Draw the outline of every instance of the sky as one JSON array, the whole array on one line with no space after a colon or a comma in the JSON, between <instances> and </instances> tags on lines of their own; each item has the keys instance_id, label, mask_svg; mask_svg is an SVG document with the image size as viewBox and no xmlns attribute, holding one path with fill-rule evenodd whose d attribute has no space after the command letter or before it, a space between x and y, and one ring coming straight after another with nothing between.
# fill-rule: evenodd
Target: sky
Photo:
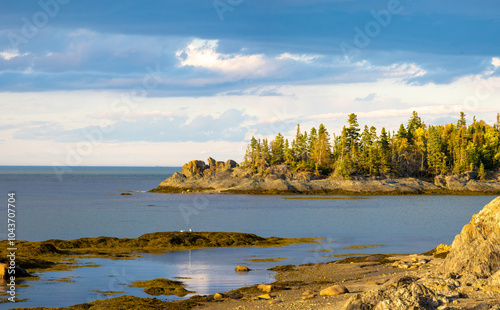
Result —
<instances>
[{"instance_id":1,"label":"sky","mask_svg":"<svg viewBox=\"0 0 500 310\"><path fill-rule=\"evenodd\" d=\"M38 165L59 167L78 166L180 166L191 159L242 160L249 139L253 136L271 139L279 132L292 140L298 123L304 131L323 123L331 134L339 133L349 113L356 113L360 124L395 130L416 110L427 125L456 122L460 111L466 112L468 122L474 117L493 124L500 109L500 6L493 1L427 0L285 0L279 1L257 0L113 0L105 1L85 0L0 1L0 165Z\"/></svg>"}]
</instances>

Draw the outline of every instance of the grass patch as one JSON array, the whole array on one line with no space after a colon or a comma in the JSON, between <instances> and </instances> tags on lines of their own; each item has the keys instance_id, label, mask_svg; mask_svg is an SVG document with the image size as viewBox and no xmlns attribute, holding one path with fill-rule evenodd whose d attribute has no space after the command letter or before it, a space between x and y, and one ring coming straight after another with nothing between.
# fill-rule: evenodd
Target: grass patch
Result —
<instances>
[{"instance_id":1,"label":"grass patch","mask_svg":"<svg viewBox=\"0 0 500 310\"><path fill-rule=\"evenodd\" d=\"M389 246L386 244L375 244L373 245L359 245L347 246L342 249L362 249L378 247Z\"/></svg>"},{"instance_id":2,"label":"grass patch","mask_svg":"<svg viewBox=\"0 0 500 310\"><path fill-rule=\"evenodd\" d=\"M278 257L276 258L260 258L262 259L257 258L245 259L245 261L260 262L279 262L280 260L289 259L285 257Z\"/></svg>"},{"instance_id":3,"label":"grass patch","mask_svg":"<svg viewBox=\"0 0 500 310\"><path fill-rule=\"evenodd\" d=\"M171 280L164 278L155 279L146 281L136 281L129 285L131 287L139 287L143 288L144 292L148 294L153 296L166 295L175 295L179 297L183 297L186 295L194 292L186 290L184 282Z\"/></svg>"}]
</instances>

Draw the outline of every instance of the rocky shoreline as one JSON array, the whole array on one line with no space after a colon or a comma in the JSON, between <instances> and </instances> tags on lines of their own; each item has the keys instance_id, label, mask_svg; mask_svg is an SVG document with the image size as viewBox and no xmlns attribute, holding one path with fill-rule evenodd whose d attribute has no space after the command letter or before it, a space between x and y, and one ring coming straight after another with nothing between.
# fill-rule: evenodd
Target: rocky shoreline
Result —
<instances>
[{"instance_id":1,"label":"rocky shoreline","mask_svg":"<svg viewBox=\"0 0 500 310\"><path fill-rule=\"evenodd\" d=\"M388 257L378 255L345 260L337 262L304 266L290 266L276 275L277 282L272 286L264 288L269 291L267 295L248 295L245 301L227 299L225 305L209 306L202 309L240 309L281 308L290 309L393 310L444 310L459 309L482 310L500 310L500 196L487 205L477 214L472 219L455 238L450 248L440 246L432 251L419 255Z\"/></svg>"},{"instance_id":2,"label":"rocky shoreline","mask_svg":"<svg viewBox=\"0 0 500 310\"><path fill-rule=\"evenodd\" d=\"M494 175L492 179L486 180L478 180L475 172L469 172L457 175L438 176L431 180L412 178L399 178L355 176L351 179L329 176L319 176L308 171L291 171L287 165L270 166L262 173L254 173L248 169L244 169L231 159L226 162L219 161L209 158L207 164L203 161L198 160L190 161L184 165L181 173L176 173L159 184L156 189L152 189L151 192L168 193L242 194L309 194L318 195L322 194L339 195L389 195L422 194L484 195L500 195L500 172Z\"/></svg>"},{"instance_id":3,"label":"rocky shoreline","mask_svg":"<svg viewBox=\"0 0 500 310\"><path fill-rule=\"evenodd\" d=\"M123 296L81 304L65 308L51 308L55 309L181 309L228 309L291 309L392 310L442 310L461 309L466 310L500 310L500 196L483 208L462 230L456 237L451 247L441 245L426 253L403 256L373 255L361 257L349 257L340 261L296 266L290 265L272 268L277 272L274 283L240 288L232 291L204 296L194 296L186 300L168 302L155 298L143 298L131 296ZM184 295L182 283L164 278L137 284L155 291L160 289L157 282L162 282L162 295L167 291L178 291ZM260 237L244 236L253 239ZM40 310L49 308L34 308Z\"/></svg>"}]
</instances>

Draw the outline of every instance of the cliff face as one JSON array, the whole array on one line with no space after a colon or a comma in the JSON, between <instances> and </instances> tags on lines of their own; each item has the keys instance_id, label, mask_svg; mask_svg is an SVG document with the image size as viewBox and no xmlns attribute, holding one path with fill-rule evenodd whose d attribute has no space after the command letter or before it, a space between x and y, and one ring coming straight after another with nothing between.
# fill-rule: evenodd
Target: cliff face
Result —
<instances>
[{"instance_id":1,"label":"cliff face","mask_svg":"<svg viewBox=\"0 0 500 310\"><path fill-rule=\"evenodd\" d=\"M477 214L473 216L469 224L465 225L460 234L456 236L443 266L444 273L453 273L475 279L486 279L490 278L498 284L500 284L500 196L488 204Z\"/></svg>"},{"instance_id":2,"label":"cliff face","mask_svg":"<svg viewBox=\"0 0 500 310\"><path fill-rule=\"evenodd\" d=\"M291 171L289 167L285 165L270 166L261 174L255 174L251 171L241 168L234 160L222 161L217 161L212 158L208 158L208 164L200 160L190 161L184 165L181 173L176 173L161 183L156 191L165 192L202 191L223 192L251 192L255 193L266 192L283 192L356 193L366 192L375 193L396 193L451 192L456 191L500 193L500 182L488 182L475 180L471 174L466 174L455 176L437 177L434 183L428 182L413 178L404 178L394 179L355 177L351 180L347 180L340 177L319 177L308 171Z\"/></svg>"}]
</instances>

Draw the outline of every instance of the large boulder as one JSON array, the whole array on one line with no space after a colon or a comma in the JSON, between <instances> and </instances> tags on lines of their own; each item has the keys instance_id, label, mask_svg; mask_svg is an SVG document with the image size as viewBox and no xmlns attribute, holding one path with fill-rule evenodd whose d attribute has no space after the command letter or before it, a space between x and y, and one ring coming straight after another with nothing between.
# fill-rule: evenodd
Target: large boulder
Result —
<instances>
[{"instance_id":1,"label":"large boulder","mask_svg":"<svg viewBox=\"0 0 500 310\"><path fill-rule=\"evenodd\" d=\"M343 306L341 310L363 310L367 309L386 310L434 310L446 303L439 299L435 292L424 285L416 282L417 278L407 277L403 277L384 288L367 291L362 294L356 294L350 297Z\"/></svg>"},{"instance_id":2,"label":"large boulder","mask_svg":"<svg viewBox=\"0 0 500 310\"><path fill-rule=\"evenodd\" d=\"M182 169L181 174L182 174L188 178L199 178L203 176L203 174L204 170L208 168L204 161L196 160L192 160L184 165Z\"/></svg>"},{"instance_id":3,"label":"large boulder","mask_svg":"<svg viewBox=\"0 0 500 310\"><path fill-rule=\"evenodd\" d=\"M445 273L452 273L472 279L486 279L495 275L494 279L499 278L500 270L500 198L499 196L483 208L479 213L474 215L470 223L464 226L460 234L455 237L449 253L443 265L442 271Z\"/></svg>"}]
</instances>

